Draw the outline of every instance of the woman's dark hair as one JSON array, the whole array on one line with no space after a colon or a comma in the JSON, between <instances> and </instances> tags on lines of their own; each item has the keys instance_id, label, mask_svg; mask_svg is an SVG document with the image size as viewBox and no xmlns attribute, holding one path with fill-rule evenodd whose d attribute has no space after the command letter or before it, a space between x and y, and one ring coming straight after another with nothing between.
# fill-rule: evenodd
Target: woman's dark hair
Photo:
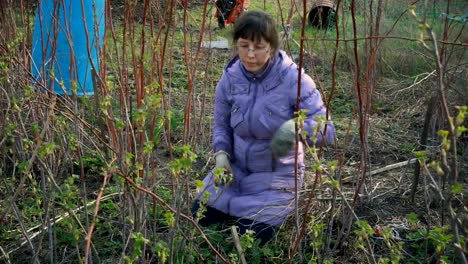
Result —
<instances>
[{"instance_id":1,"label":"woman's dark hair","mask_svg":"<svg viewBox=\"0 0 468 264\"><path fill-rule=\"evenodd\" d=\"M262 38L270 44L274 51L279 50L279 38L274 19L273 19L271 15L267 13L262 11L255 10L246 12L235 22L233 33L233 40L235 44L239 38L247 39L255 42L259 42Z\"/></svg>"}]
</instances>

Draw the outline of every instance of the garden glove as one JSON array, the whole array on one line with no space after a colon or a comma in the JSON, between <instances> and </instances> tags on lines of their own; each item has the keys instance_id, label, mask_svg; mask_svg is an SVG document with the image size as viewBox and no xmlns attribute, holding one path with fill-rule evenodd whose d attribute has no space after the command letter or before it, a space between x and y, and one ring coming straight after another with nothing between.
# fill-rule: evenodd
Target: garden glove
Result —
<instances>
[{"instance_id":1,"label":"garden glove","mask_svg":"<svg viewBox=\"0 0 468 264\"><path fill-rule=\"evenodd\" d=\"M216 185L217 184L227 184L231 182L232 180L232 168L230 164L228 152L227 154L225 151L219 151L214 154L215 160L215 167L213 171Z\"/></svg>"},{"instance_id":2,"label":"garden glove","mask_svg":"<svg viewBox=\"0 0 468 264\"><path fill-rule=\"evenodd\" d=\"M279 158L285 156L293 147L295 143L295 124L294 119L290 119L282 124L275 133L272 139L271 143L271 147L274 157Z\"/></svg>"}]
</instances>

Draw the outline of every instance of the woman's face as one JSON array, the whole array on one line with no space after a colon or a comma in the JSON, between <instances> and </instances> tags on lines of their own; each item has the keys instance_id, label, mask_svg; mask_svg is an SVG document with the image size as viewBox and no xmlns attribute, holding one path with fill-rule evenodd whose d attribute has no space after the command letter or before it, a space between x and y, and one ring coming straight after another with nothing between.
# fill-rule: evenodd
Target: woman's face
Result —
<instances>
[{"instance_id":1,"label":"woman's face","mask_svg":"<svg viewBox=\"0 0 468 264\"><path fill-rule=\"evenodd\" d=\"M247 71L254 73L258 73L262 71L266 67L267 63L271 56L271 47L269 43L262 38L259 42L255 42L247 39L239 38L236 43L237 49L241 62Z\"/></svg>"}]
</instances>

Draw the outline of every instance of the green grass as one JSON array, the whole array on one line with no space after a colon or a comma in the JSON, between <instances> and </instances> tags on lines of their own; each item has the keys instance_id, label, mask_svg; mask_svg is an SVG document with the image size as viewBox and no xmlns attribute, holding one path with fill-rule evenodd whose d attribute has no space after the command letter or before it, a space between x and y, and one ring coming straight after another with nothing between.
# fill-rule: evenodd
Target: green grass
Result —
<instances>
[{"instance_id":1,"label":"green grass","mask_svg":"<svg viewBox=\"0 0 468 264\"><path fill-rule=\"evenodd\" d=\"M388 33L389 38L384 39L379 50L379 58L378 71L388 77L412 76L429 71L435 67L431 54L423 48L419 41L421 32L417 20L407 12L408 7L398 2L385 1L385 5L380 25L380 36L384 37ZM320 56L322 60L328 62L332 60L335 48L336 28L322 30L307 26L305 30L305 36L307 40L305 44L305 49ZM436 37L440 40L444 27L443 21L438 16L444 11L446 4L438 1L428 12L427 21L435 33ZM363 25L365 20L359 7L363 8L363 3L359 2L356 6L358 11L356 16L358 47L360 54L361 64L365 64L364 49L366 33ZM347 8L345 13L339 12L339 31L340 39L352 40L354 36L352 24L351 12ZM290 46L292 50L297 52L300 47L296 44L300 42L302 22L297 12L293 18L293 41ZM450 23L452 33L447 40L461 43L462 39L455 39L459 32L465 32L461 35L466 35L468 30L463 27L463 23ZM350 40L347 45L350 49L345 49L345 43L341 41L337 56L344 56L353 59L352 50L354 44ZM460 1L453 1L452 10L458 10L454 13L468 12L468 7ZM416 13L421 16L424 12L423 6L417 4ZM429 37L425 31L425 38ZM430 40L425 43L431 45Z\"/></svg>"}]
</instances>

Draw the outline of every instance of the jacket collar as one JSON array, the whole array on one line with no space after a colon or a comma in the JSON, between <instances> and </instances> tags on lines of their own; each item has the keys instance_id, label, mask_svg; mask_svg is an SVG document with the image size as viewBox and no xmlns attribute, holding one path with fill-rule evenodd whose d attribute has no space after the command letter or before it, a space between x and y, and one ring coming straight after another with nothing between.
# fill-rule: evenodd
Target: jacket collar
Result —
<instances>
[{"instance_id":1,"label":"jacket collar","mask_svg":"<svg viewBox=\"0 0 468 264\"><path fill-rule=\"evenodd\" d=\"M282 71L285 65L289 65L287 55L282 51L278 51L268 63L267 67L260 73L256 74L247 71L242 64L238 55L235 56L227 65L225 70L231 80L235 83L241 84L248 82L262 82L262 83L266 91L274 88L281 84L283 80Z\"/></svg>"}]
</instances>

